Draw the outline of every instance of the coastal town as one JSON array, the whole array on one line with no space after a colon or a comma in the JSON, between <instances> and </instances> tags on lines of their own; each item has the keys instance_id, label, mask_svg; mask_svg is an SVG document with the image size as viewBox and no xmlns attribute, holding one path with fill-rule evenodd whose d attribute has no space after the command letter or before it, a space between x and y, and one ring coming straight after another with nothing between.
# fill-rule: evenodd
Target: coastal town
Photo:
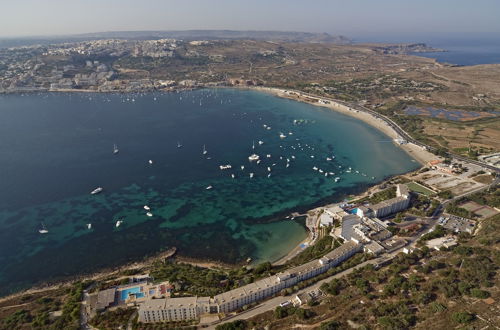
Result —
<instances>
[{"instance_id":1,"label":"coastal town","mask_svg":"<svg viewBox=\"0 0 500 330\"><path fill-rule=\"evenodd\" d=\"M329 271L356 254L362 254L368 257L366 261L379 267L388 263L399 254L411 254L424 247L433 250L448 250L458 245L459 234L474 235L481 220L500 214L498 209L468 201L466 196L483 192L497 185L497 180L492 178L488 183L468 179L483 176L483 168L474 164L459 163L449 166L442 166L442 161L435 159L418 171L404 175L372 188L365 194L355 199L313 209L308 212L306 223L310 233L308 240L300 245L304 249L329 236L341 245L322 256L295 267L287 268L271 276L260 279L250 284L209 297L178 297L170 282L157 283L149 274L141 275L139 283L136 276L130 277L131 283L85 295L84 303L86 316L91 318L98 313L125 307L137 309L138 321L145 323L170 322L184 322L212 326L231 320L254 316L250 311L272 309L278 306L299 306L308 301L318 299L326 293L318 289L305 287L302 291L290 295L286 289L313 278L312 284L325 279L324 274L330 274L327 278L334 276L335 272ZM460 199L459 208L464 210L475 208L473 219L456 215L454 208L442 207ZM276 299L282 297L278 305L266 306L265 301ZM429 203L421 202L431 196L435 196ZM285 258L293 258L296 254L292 253ZM423 181L422 174L429 180Z\"/></svg>"},{"instance_id":2,"label":"coastal town","mask_svg":"<svg viewBox=\"0 0 500 330\"><path fill-rule=\"evenodd\" d=\"M273 62L273 67L294 67L300 60L283 47L247 40L254 61L249 66L217 70L216 66L235 59L220 49L242 45L235 41L163 39L149 40L104 39L51 45L37 45L0 49L0 93L38 93L55 92L124 93L173 92L198 88L249 88L281 97L330 109L363 121L386 134L392 143L406 152L421 165L417 170L389 178L367 188L364 192L302 212L290 212L286 221L302 218L308 237L281 259L255 265L251 259L235 266L189 260L176 255L175 249L142 263L132 263L121 268L20 294L0 300L0 313L15 310L16 315L0 325L9 327L23 320L40 327L58 322L63 326L72 322L84 329L119 328L150 329L155 326L230 329L230 325L247 324L255 328L290 328L294 323L306 327L317 327L340 320L355 329L365 324L383 324L393 328L406 328L430 310L455 312L460 302L466 301L484 329L498 325L498 290L492 288L496 278L495 253L489 248L498 244L499 184L498 140L495 129L486 130L481 140L470 139L468 147L450 147L448 142L430 140L403 115L389 107L390 101L419 101L418 107L434 103L444 91L459 93L442 84L443 79L416 79L432 71L449 69L433 61L406 55L410 51L402 46L369 46L383 64L380 77L365 77L371 64L359 54L333 67L314 67L306 83L300 86L289 83L276 83L275 77L251 73L259 69L254 63ZM495 106L497 94L467 90L463 93L471 105ZM317 78L330 70L336 74L349 76L351 80L316 82ZM348 304L352 310L366 310L373 314L347 319L340 309ZM39 310L35 317L18 306L34 304ZM481 120L497 120L497 113L480 112ZM161 66L188 66L190 70L170 72ZM404 302L404 308L391 305L396 296ZM347 52L368 52L352 46ZM421 289L430 291L424 298L418 293ZM418 44L410 48L417 51L426 47ZM385 299L383 305L374 303L378 298ZM483 275L472 274L475 267ZM52 292L50 297L44 297L42 292ZM312 45L319 53L322 46ZM192 68L206 65L202 71ZM189 276L180 276L184 270Z\"/></svg>"}]
</instances>

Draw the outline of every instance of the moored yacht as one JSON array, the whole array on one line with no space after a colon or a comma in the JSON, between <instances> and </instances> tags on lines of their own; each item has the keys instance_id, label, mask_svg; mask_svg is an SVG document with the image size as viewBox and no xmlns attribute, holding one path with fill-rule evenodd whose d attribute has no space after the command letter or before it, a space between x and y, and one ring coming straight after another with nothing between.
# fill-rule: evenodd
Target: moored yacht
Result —
<instances>
[{"instance_id":1,"label":"moored yacht","mask_svg":"<svg viewBox=\"0 0 500 330\"><path fill-rule=\"evenodd\" d=\"M103 191L103 188L101 187L99 187L90 192L90 194L94 195L99 193Z\"/></svg>"},{"instance_id":2,"label":"moored yacht","mask_svg":"<svg viewBox=\"0 0 500 330\"><path fill-rule=\"evenodd\" d=\"M260 157L256 154L253 154L248 157L249 161L258 161Z\"/></svg>"},{"instance_id":3,"label":"moored yacht","mask_svg":"<svg viewBox=\"0 0 500 330\"><path fill-rule=\"evenodd\" d=\"M39 233L41 234L45 234L49 232L48 231L45 226L44 223L41 223L42 227L43 228L39 229Z\"/></svg>"},{"instance_id":4,"label":"moored yacht","mask_svg":"<svg viewBox=\"0 0 500 330\"><path fill-rule=\"evenodd\" d=\"M118 146L115 144L114 143L113 150L113 154L118 154L119 152Z\"/></svg>"}]
</instances>

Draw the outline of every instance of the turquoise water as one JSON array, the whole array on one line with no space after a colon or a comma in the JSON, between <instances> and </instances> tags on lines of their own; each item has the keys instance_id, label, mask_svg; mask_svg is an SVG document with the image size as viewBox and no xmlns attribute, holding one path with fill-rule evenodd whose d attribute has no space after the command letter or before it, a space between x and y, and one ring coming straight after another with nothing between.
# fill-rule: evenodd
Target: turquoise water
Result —
<instances>
[{"instance_id":1,"label":"turquoise water","mask_svg":"<svg viewBox=\"0 0 500 330\"><path fill-rule=\"evenodd\" d=\"M181 255L233 263L243 261L249 257L257 261L278 259L305 238L306 234L302 223L284 218L293 211L303 211L312 206L339 200L350 194L359 192L387 177L417 168L418 164L399 148L388 142L390 138L364 123L327 109L296 102L253 91L220 89L164 94L127 95L97 94L64 94L2 95L0 101L0 294L36 283L118 265L152 255L175 246ZM261 163L249 162L248 157L253 153L260 155ZM104 187L101 194L89 195L97 187ZM232 164L232 169L221 170L218 166ZM49 233L39 234L42 222ZM119 153L113 154L113 144L118 145ZM151 217L146 215L145 205L150 207ZM208 152L203 154L203 144Z\"/></svg>"},{"instance_id":2,"label":"turquoise water","mask_svg":"<svg viewBox=\"0 0 500 330\"><path fill-rule=\"evenodd\" d=\"M141 292L141 288L139 287L135 287L126 289L120 291L120 300L124 301L125 300L129 297L130 294L135 294L136 296L136 297L140 298L144 297L144 293Z\"/></svg>"}]
</instances>

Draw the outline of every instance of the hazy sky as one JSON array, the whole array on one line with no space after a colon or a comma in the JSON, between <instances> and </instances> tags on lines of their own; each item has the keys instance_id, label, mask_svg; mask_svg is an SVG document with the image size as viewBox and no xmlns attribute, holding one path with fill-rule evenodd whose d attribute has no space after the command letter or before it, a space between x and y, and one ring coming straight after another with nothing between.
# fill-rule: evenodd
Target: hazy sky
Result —
<instances>
[{"instance_id":1,"label":"hazy sky","mask_svg":"<svg viewBox=\"0 0 500 330\"><path fill-rule=\"evenodd\" d=\"M429 35L435 33L463 32L478 33L485 32L500 33L500 1L496 0L307 0L300 1L290 0L135 0L0 0L0 36L59 35L92 32L134 30L232 29L239 30L274 30L324 32L345 35L349 37L360 37L378 35Z\"/></svg>"}]
</instances>

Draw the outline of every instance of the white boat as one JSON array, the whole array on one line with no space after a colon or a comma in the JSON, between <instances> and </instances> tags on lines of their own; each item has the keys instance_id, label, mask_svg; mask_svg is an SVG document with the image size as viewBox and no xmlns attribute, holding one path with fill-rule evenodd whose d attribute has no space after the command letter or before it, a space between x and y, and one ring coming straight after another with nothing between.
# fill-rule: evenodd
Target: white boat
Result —
<instances>
[{"instance_id":1,"label":"white boat","mask_svg":"<svg viewBox=\"0 0 500 330\"><path fill-rule=\"evenodd\" d=\"M314 158L314 155L311 155L310 158Z\"/></svg>"},{"instance_id":2,"label":"white boat","mask_svg":"<svg viewBox=\"0 0 500 330\"><path fill-rule=\"evenodd\" d=\"M313 170L317 171L319 169L315 166L314 165Z\"/></svg>"},{"instance_id":3,"label":"white boat","mask_svg":"<svg viewBox=\"0 0 500 330\"><path fill-rule=\"evenodd\" d=\"M119 152L119 150L116 144L114 144L113 149L113 154L118 154Z\"/></svg>"},{"instance_id":4,"label":"white boat","mask_svg":"<svg viewBox=\"0 0 500 330\"><path fill-rule=\"evenodd\" d=\"M327 161L330 161L333 160L329 157L326 158Z\"/></svg>"},{"instance_id":5,"label":"white boat","mask_svg":"<svg viewBox=\"0 0 500 330\"><path fill-rule=\"evenodd\" d=\"M153 164L153 161L150 159L148 162L150 165Z\"/></svg>"},{"instance_id":6,"label":"white boat","mask_svg":"<svg viewBox=\"0 0 500 330\"><path fill-rule=\"evenodd\" d=\"M271 173L269 173L267 177L270 178L271 177Z\"/></svg>"},{"instance_id":7,"label":"white boat","mask_svg":"<svg viewBox=\"0 0 500 330\"><path fill-rule=\"evenodd\" d=\"M254 151L255 148L255 144L253 140L252 148Z\"/></svg>"},{"instance_id":8,"label":"white boat","mask_svg":"<svg viewBox=\"0 0 500 330\"><path fill-rule=\"evenodd\" d=\"M258 161L260 157L256 154L253 154L248 157L249 161Z\"/></svg>"},{"instance_id":9,"label":"white boat","mask_svg":"<svg viewBox=\"0 0 500 330\"><path fill-rule=\"evenodd\" d=\"M293 133L292 132L288 132L288 135L293 135Z\"/></svg>"},{"instance_id":10,"label":"white boat","mask_svg":"<svg viewBox=\"0 0 500 330\"><path fill-rule=\"evenodd\" d=\"M203 147L203 155L206 155L207 153L207 151L204 144Z\"/></svg>"},{"instance_id":11,"label":"white boat","mask_svg":"<svg viewBox=\"0 0 500 330\"><path fill-rule=\"evenodd\" d=\"M280 133L279 137L282 139L286 138L286 135L282 133Z\"/></svg>"},{"instance_id":12,"label":"white boat","mask_svg":"<svg viewBox=\"0 0 500 330\"><path fill-rule=\"evenodd\" d=\"M115 224L115 227L119 227L123 222L122 220L117 220Z\"/></svg>"},{"instance_id":13,"label":"white boat","mask_svg":"<svg viewBox=\"0 0 500 330\"><path fill-rule=\"evenodd\" d=\"M319 174L320 173L321 173L325 172L321 169L318 169Z\"/></svg>"},{"instance_id":14,"label":"white boat","mask_svg":"<svg viewBox=\"0 0 500 330\"><path fill-rule=\"evenodd\" d=\"M288 162L286 165L286 169L287 168L290 166Z\"/></svg>"},{"instance_id":15,"label":"white boat","mask_svg":"<svg viewBox=\"0 0 500 330\"><path fill-rule=\"evenodd\" d=\"M267 130L271 130L271 127L269 126L268 125Z\"/></svg>"},{"instance_id":16,"label":"white boat","mask_svg":"<svg viewBox=\"0 0 500 330\"><path fill-rule=\"evenodd\" d=\"M177 144L177 148L181 148L182 146L178 140Z\"/></svg>"},{"instance_id":17,"label":"white boat","mask_svg":"<svg viewBox=\"0 0 500 330\"><path fill-rule=\"evenodd\" d=\"M340 177L337 177L333 180L336 182L338 182L340 179Z\"/></svg>"},{"instance_id":18,"label":"white boat","mask_svg":"<svg viewBox=\"0 0 500 330\"><path fill-rule=\"evenodd\" d=\"M295 156L293 155L290 157L293 159L295 159Z\"/></svg>"},{"instance_id":19,"label":"white boat","mask_svg":"<svg viewBox=\"0 0 500 330\"><path fill-rule=\"evenodd\" d=\"M152 217L154 215L150 212L148 212L145 214L149 217Z\"/></svg>"},{"instance_id":20,"label":"white boat","mask_svg":"<svg viewBox=\"0 0 500 330\"><path fill-rule=\"evenodd\" d=\"M41 223L42 227L43 228L39 229L39 233L41 234L45 234L49 232L48 231L45 226L44 223Z\"/></svg>"},{"instance_id":21,"label":"white boat","mask_svg":"<svg viewBox=\"0 0 500 330\"><path fill-rule=\"evenodd\" d=\"M268 172L271 172L271 168L269 167L267 167Z\"/></svg>"},{"instance_id":22,"label":"white boat","mask_svg":"<svg viewBox=\"0 0 500 330\"><path fill-rule=\"evenodd\" d=\"M255 173L249 173L249 177L252 178L253 178L254 174Z\"/></svg>"},{"instance_id":23,"label":"white boat","mask_svg":"<svg viewBox=\"0 0 500 330\"><path fill-rule=\"evenodd\" d=\"M219 166L220 170L230 169L233 167L229 164L225 165L221 165Z\"/></svg>"},{"instance_id":24,"label":"white boat","mask_svg":"<svg viewBox=\"0 0 500 330\"><path fill-rule=\"evenodd\" d=\"M92 228L92 224L91 223L87 223L89 224L86 224L88 230L90 230Z\"/></svg>"},{"instance_id":25,"label":"white boat","mask_svg":"<svg viewBox=\"0 0 500 330\"><path fill-rule=\"evenodd\" d=\"M244 170L244 166L242 165L240 166L241 170Z\"/></svg>"},{"instance_id":26,"label":"white boat","mask_svg":"<svg viewBox=\"0 0 500 330\"><path fill-rule=\"evenodd\" d=\"M264 142L260 140L258 142L259 145L262 145Z\"/></svg>"},{"instance_id":27,"label":"white boat","mask_svg":"<svg viewBox=\"0 0 500 330\"><path fill-rule=\"evenodd\" d=\"M205 188L206 190L210 190L214 187L210 185Z\"/></svg>"},{"instance_id":28,"label":"white boat","mask_svg":"<svg viewBox=\"0 0 500 330\"><path fill-rule=\"evenodd\" d=\"M233 175L232 173L231 176L234 180L235 176L234 173Z\"/></svg>"},{"instance_id":29,"label":"white boat","mask_svg":"<svg viewBox=\"0 0 500 330\"><path fill-rule=\"evenodd\" d=\"M99 187L90 192L90 194L94 195L99 193L103 191L103 188L101 187Z\"/></svg>"},{"instance_id":30,"label":"white boat","mask_svg":"<svg viewBox=\"0 0 500 330\"><path fill-rule=\"evenodd\" d=\"M256 164L260 164L261 160L257 160Z\"/></svg>"},{"instance_id":31,"label":"white boat","mask_svg":"<svg viewBox=\"0 0 500 330\"><path fill-rule=\"evenodd\" d=\"M150 210L150 207L148 205L144 205L144 207L143 208L148 211Z\"/></svg>"},{"instance_id":32,"label":"white boat","mask_svg":"<svg viewBox=\"0 0 500 330\"><path fill-rule=\"evenodd\" d=\"M266 156L267 158L271 158L271 154L267 154Z\"/></svg>"}]
</instances>

